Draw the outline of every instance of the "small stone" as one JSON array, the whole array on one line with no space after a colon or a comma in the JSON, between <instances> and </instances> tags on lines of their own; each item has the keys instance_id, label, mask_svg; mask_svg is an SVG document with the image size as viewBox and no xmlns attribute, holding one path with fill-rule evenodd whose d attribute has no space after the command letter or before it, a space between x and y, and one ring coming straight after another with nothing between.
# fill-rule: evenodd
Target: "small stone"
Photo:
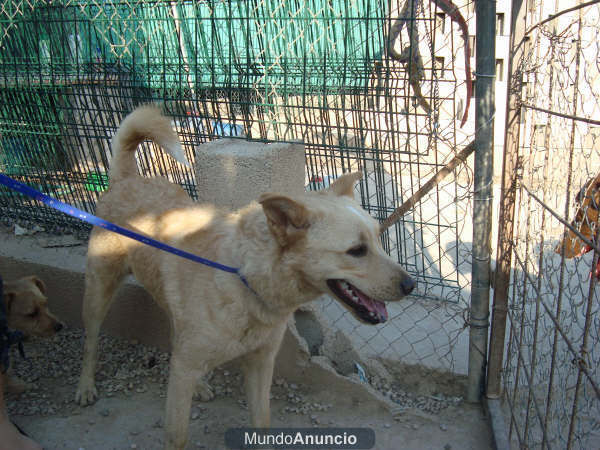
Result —
<instances>
[{"instance_id":1,"label":"small stone","mask_svg":"<svg viewBox=\"0 0 600 450\"><path fill-rule=\"evenodd\" d=\"M197 420L199 417L200 416L198 412L193 412L191 416L191 420Z\"/></svg>"},{"instance_id":2,"label":"small stone","mask_svg":"<svg viewBox=\"0 0 600 450\"><path fill-rule=\"evenodd\" d=\"M413 430L418 430L419 427L417 426L419 425L413 424L412 427Z\"/></svg>"},{"instance_id":3,"label":"small stone","mask_svg":"<svg viewBox=\"0 0 600 450\"><path fill-rule=\"evenodd\" d=\"M155 423L151 426L154 428L163 428L163 422L161 418L160 418L155 421Z\"/></svg>"},{"instance_id":4,"label":"small stone","mask_svg":"<svg viewBox=\"0 0 600 450\"><path fill-rule=\"evenodd\" d=\"M293 390L295 390L299 387L295 384L293 383L289 385L289 388Z\"/></svg>"},{"instance_id":5,"label":"small stone","mask_svg":"<svg viewBox=\"0 0 600 450\"><path fill-rule=\"evenodd\" d=\"M208 425L208 424L204 426L204 434L208 434L210 433L210 429Z\"/></svg>"},{"instance_id":6,"label":"small stone","mask_svg":"<svg viewBox=\"0 0 600 450\"><path fill-rule=\"evenodd\" d=\"M442 425L441 423L440 428L443 431L447 431L448 429L447 425L443 424Z\"/></svg>"},{"instance_id":7,"label":"small stone","mask_svg":"<svg viewBox=\"0 0 600 450\"><path fill-rule=\"evenodd\" d=\"M447 443L446 445L445 443L444 450L451 450L452 448L452 446L451 445Z\"/></svg>"},{"instance_id":8,"label":"small stone","mask_svg":"<svg viewBox=\"0 0 600 450\"><path fill-rule=\"evenodd\" d=\"M133 449L137 449L137 447L138 449L137 444L133 443L135 444L131 444L130 448Z\"/></svg>"},{"instance_id":9,"label":"small stone","mask_svg":"<svg viewBox=\"0 0 600 450\"><path fill-rule=\"evenodd\" d=\"M108 417L110 415L110 411L108 409L105 409L101 410L99 414L104 417Z\"/></svg>"},{"instance_id":10,"label":"small stone","mask_svg":"<svg viewBox=\"0 0 600 450\"><path fill-rule=\"evenodd\" d=\"M391 424L387 423L384 425L384 428L390 428L391 426Z\"/></svg>"}]
</instances>

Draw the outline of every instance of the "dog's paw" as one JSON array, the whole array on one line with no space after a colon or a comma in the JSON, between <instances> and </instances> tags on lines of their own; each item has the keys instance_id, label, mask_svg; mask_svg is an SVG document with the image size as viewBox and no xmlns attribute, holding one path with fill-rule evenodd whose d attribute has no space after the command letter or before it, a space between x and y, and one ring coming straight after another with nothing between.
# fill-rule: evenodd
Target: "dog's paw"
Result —
<instances>
[{"instance_id":1,"label":"dog's paw","mask_svg":"<svg viewBox=\"0 0 600 450\"><path fill-rule=\"evenodd\" d=\"M194 398L201 401L206 402L213 400L215 397L214 393L212 389L208 383L202 379L197 382L195 390Z\"/></svg>"},{"instance_id":2,"label":"dog's paw","mask_svg":"<svg viewBox=\"0 0 600 450\"><path fill-rule=\"evenodd\" d=\"M83 380L80 380L79 385L76 392L75 399L76 403L82 406L86 406L90 405L94 403L98 396L97 391L93 383L89 383Z\"/></svg>"}]
</instances>

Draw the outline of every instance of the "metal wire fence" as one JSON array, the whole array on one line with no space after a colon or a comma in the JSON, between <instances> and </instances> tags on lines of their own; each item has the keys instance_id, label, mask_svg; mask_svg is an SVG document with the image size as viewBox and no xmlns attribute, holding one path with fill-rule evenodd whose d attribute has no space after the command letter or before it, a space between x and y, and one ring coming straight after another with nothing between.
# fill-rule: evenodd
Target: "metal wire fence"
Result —
<instances>
[{"instance_id":1,"label":"metal wire fence","mask_svg":"<svg viewBox=\"0 0 600 450\"><path fill-rule=\"evenodd\" d=\"M502 236L500 242L508 243L513 260L511 277L507 292L507 341L500 343L506 354L502 371L503 402L509 419L509 431L512 442L521 448L598 448L600 444L600 293L598 289L598 211L600 207L600 121L596 120L600 107L600 73L598 63L598 34L600 30L600 8L597 3L532 1L523 4L521 13L516 19L522 33L511 50L518 58L513 61L514 73L511 83L523 123L511 125L521 131L514 159L514 171L505 175L515 182L514 233Z\"/></svg>"},{"instance_id":2,"label":"metal wire fence","mask_svg":"<svg viewBox=\"0 0 600 450\"><path fill-rule=\"evenodd\" d=\"M189 160L193 162L195 145L224 136L263 141L303 141L306 146L306 189L323 188L344 171L359 169L365 174L358 190L364 207L381 221L472 139L473 125L468 96L472 55L465 47L474 42L464 34L455 17L459 14L472 27L473 3L457 2L458 8L446 0L405 2L382 0L309 0L290 2L281 0L133 1L64 0L60 1L13 0L0 5L0 166L3 171L75 206L93 211L97 197L107 186L107 168L110 157L109 141L121 119L138 104L158 100L173 118ZM465 164L438 186L411 212L383 236L384 245L418 280L418 296L432 301L422 303L411 301L392 311L389 325L375 330L356 325L334 302L322 306L335 325L356 335L358 347L371 355L466 372L466 334L462 312L468 303L470 274L472 172ZM0 189L0 211L6 224L18 223L30 229L35 223L54 233L76 232L86 236L87 227L12 192ZM138 167L145 176L162 175L185 187L192 197L196 197L193 171L177 165L148 143L138 153Z\"/></svg>"}]
</instances>

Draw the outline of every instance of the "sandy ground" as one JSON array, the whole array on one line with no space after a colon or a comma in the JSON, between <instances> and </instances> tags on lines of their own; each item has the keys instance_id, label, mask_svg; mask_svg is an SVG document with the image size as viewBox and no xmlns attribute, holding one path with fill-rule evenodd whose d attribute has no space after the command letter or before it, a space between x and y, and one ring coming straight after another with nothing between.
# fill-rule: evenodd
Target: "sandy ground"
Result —
<instances>
[{"instance_id":1,"label":"sandy ground","mask_svg":"<svg viewBox=\"0 0 600 450\"><path fill-rule=\"evenodd\" d=\"M31 384L31 389L22 395L8 395L8 407L14 421L47 449L161 449L164 443L163 421L168 355L158 350L104 335L101 342L101 355L97 382L100 398L93 406L80 407L73 402L80 362L81 330L74 329L48 340L31 340L26 343L27 361L13 358L16 373ZM376 449L493 449L491 430L480 406L461 403L449 404L434 415L414 408L389 409L378 399L366 400L364 395L355 397L337 386L334 377L313 385L295 384L280 378L275 378L272 390L272 425L278 427L370 427L376 434ZM217 369L208 379L217 397L211 402L194 401L191 413L189 449L225 449L224 433L227 428L247 425L249 420L243 393L241 375L233 370ZM54 351L48 350L58 344Z\"/></svg>"},{"instance_id":2,"label":"sandy ground","mask_svg":"<svg viewBox=\"0 0 600 450\"><path fill-rule=\"evenodd\" d=\"M377 402L353 404L351 399L338 397L330 390L326 393L313 388L303 387L302 391L308 401L323 401L324 395L335 405L328 411L307 415L286 413L287 400L273 400L273 427L302 427L313 426L313 421L318 420L321 426L350 427L370 427L376 432L376 449L483 449L492 448L489 426L479 407L467 406L451 407L437 417L407 412L395 419L390 413L380 408ZM164 442L163 417L163 402L156 386L152 386L147 392L103 398L91 407L85 408L74 407L70 414L51 415L13 416L14 420L47 449L161 449ZM188 448L225 449L223 436L227 428L248 425L248 414L236 397L219 398L209 403L195 402L192 415ZM43 384L58 400L69 401L73 394L73 387L62 387L57 389L55 380L44 380Z\"/></svg>"}]
</instances>

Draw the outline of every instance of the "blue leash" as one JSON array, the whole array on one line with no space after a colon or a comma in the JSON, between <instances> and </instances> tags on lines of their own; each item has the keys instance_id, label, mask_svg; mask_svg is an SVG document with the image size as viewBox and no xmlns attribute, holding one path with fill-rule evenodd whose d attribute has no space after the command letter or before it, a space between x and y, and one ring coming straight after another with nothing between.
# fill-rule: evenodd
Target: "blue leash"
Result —
<instances>
[{"instance_id":1,"label":"blue leash","mask_svg":"<svg viewBox=\"0 0 600 450\"><path fill-rule=\"evenodd\" d=\"M18 192L33 198L59 211L95 226L100 227L138 241L161 250L219 270L235 274L239 277L243 284L255 294L254 290L249 285L247 280L238 268L225 265L209 260L188 252L184 251L117 225L44 194L32 188L5 175L0 173L0 184L4 185Z\"/></svg>"}]
</instances>

